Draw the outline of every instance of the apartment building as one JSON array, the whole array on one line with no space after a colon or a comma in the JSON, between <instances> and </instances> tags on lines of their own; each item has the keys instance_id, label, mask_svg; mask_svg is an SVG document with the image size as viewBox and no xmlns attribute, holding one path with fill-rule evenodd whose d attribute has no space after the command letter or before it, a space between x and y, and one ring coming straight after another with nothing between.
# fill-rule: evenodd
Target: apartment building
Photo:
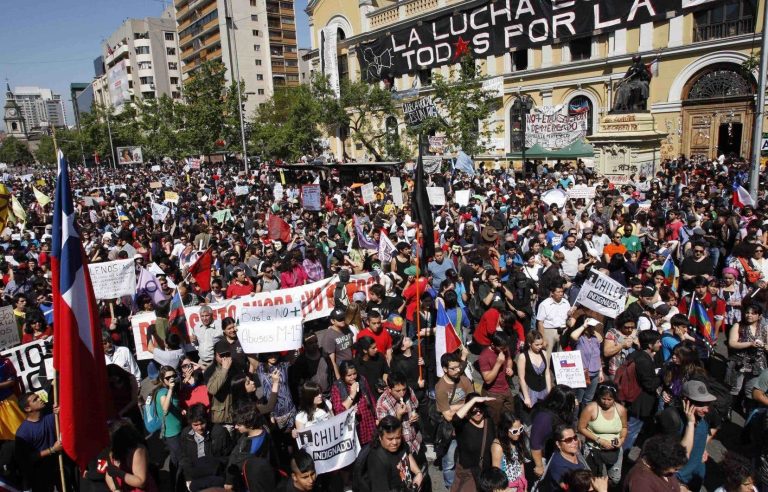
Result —
<instances>
[{"instance_id":1,"label":"apartment building","mask_svg":"<svg viewBox=\"0 0 768 492\"><path fill-rule=\"evenodd\" d=\"M62 127L67 126L67 121L64 106L64 102L60 94L53 93L51 89L29 86L17 86L13 92L14 98L19 107L21 115L26 124L26 128L28 133L44 132L53 127Z\"/></svg>"}]
</instances>

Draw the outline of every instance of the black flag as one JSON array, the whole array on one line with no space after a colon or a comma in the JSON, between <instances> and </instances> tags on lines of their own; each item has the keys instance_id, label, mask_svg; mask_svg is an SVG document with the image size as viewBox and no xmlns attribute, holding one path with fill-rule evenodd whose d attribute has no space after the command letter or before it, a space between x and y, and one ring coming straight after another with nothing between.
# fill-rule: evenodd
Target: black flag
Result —
<instances>
[{"instance_id":1,"label":"black flag","mask_svg":"<svg viewBox=\"0 0 768 492\"><path fill-rule=\"evenodd\" d=\"M434 227L432 213L427 192L421 152L420 151L416 172L415 185L412 197L413 209L413 218L415 222L420 224L422 229L423 241L421 259L422 263L421 270L425 268L428 260L435 255Z\"/></svg>"}]
</instances>

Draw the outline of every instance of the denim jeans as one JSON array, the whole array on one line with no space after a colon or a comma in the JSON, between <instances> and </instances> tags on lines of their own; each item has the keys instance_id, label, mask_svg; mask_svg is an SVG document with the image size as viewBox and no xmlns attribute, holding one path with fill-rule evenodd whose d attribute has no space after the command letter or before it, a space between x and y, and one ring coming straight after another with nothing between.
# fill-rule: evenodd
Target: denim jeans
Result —
<instances>
[{"instance_id":1,"label":"denim jeans","mask_svg":"<svg viewBox=\"0 0 768 492\"><path fill-rule=\"evenodd\" d=\"M444 482L446 490L450 489L455 477L455 454L457 447L457 442L454 438L450 444L447 452L442 459L442 470Z\"/></svg>"},{"instance_id":2,"label":"denim jeans","mask_svg":"<svg viewBox=\"0 0 768 492\"><path fill-rule=\"evenodd\" d=\"M622 448L625 452L632 448L643 427L644 421L633 416L629 416L627 425L628 427L628 433Z\"/></svg>"},{"instance_id":3,"label":"denim jeans","mask_svg":"<svg viewBox=\"0 0 768 492\"><path fill-rule=\"evenodd\" d=\"M708 250L710 258L711 258L716 272L718 271L718 264L720 256L720 248L710 247Z\"/></svg>"},{"instance_id":4,"label":"denim jeans","mask_svg":"<svg viewBox=\"0 0 768 492\"><path fill-rule=\"evenodd\" d=\"M579 403L581 408L585 406L589 403L593 401L597 386L599 382L599 371L589 373L590 381L586 388L579 388L575 390L576 398Z\"/></svg>"}]
</instances>

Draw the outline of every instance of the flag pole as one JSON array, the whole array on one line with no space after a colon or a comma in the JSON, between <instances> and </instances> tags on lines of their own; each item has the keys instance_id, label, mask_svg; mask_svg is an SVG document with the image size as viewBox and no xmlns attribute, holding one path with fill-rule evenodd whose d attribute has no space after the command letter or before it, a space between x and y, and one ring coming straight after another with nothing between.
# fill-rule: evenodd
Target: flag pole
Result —
<instances>
[{"instance_id":1,"label":"flag pole","mask_svg":"<svg viewBox=\"0 0 768 492\"><path fill-rule=\"evenodd\" d=\"M57 453L59 476L62 491L66 491L67 489L64 471L64 464L63 455L64 451L63 450ZM58 407L59 403L58 372L53 364L53 384L52 382L53 391L54 407ZM56 438L57 441L61 439L60 419L59 412L55 410L54 415ZM52 126L52 134L55 156L58 168L58 155L59 149L57 143L55 126ZM56 189L54 192L54 200L56 199L55 195Z\"/></svg>"}]
</instances>

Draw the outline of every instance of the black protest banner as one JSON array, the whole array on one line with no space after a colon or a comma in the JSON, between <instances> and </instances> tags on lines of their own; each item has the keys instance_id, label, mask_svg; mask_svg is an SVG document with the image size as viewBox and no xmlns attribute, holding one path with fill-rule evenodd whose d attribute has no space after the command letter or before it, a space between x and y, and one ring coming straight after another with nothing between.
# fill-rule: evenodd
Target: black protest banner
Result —
<instances>
[{"instance_id":1,"label":"black protest banner","mask_svg":"<svg viewBox=\"0 0 768 492\"><path fill-rule=\"evenodd\" d=\"M402 107L406 124L411 127L415 127L419 125L429 118L438 116L437 109L432 97L424 97L411 102L404 103Z\"/></svg>"},{"instance_id":2,"label":"black protest banner","mask_svg":"<svg viewBox=\"0 0 768 492\"><path fill-rule=\"evenodd\" d=\"M500 54L590 35L596 32L609 32L667 18L682 9L682 0L485 0L466 3L464 7L420 18L386 34L378 33L369 42L363 41L357 50L362 78L368 81L376 81L389 76L397 76L425 69L457 63L466 52L476 57Z\"/></svg>"}]
</instances>

